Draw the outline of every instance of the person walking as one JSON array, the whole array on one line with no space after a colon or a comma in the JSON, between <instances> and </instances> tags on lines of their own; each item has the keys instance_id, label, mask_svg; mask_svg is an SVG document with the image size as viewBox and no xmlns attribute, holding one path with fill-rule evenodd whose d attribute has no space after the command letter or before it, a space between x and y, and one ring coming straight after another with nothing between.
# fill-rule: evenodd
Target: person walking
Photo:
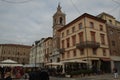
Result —
<instances>
[{"instance_id":1,"label":"person walking","mask_svg":"<svg viewBox=\"0 0 120 80\"><path fill-rule=\"evenodd\" d=\"M11 73L10 72L6 72L3 80L12 80L11 75Z\"/></svg>"},{"instance_id":2,"label":"person walking","mask_svg":"<svg viewBox=\"0 0 120 80\"><path fill-rule=\"evenodd\" d=\"M118 79L118 72L117 68L115 68L113 69L114 75L115 80L117 77Z\"/></svg>"}]
</instances>

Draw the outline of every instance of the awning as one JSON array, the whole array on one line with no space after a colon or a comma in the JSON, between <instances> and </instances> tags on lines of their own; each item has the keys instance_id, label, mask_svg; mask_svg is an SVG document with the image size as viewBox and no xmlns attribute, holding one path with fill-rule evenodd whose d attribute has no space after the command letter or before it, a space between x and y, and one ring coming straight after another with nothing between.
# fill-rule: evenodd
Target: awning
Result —
<instances>
[{"instance_id":1,"label":"awning","mask_svg":"<svg viewBox=\"0 0 120 80\"><path fill-rule=\"evenodd\" d=\"M101 60L106 61L111 61L111 59L109 58L100 58Z\"/></svg>"},{"instance_id":2,"label":"awning","mask_svg":"<svg viewBox=\"0 0 120 80\"><path fill-rule=\"evenodd\" d=\"M72 60L66 60L61 62L64 63L76 63L74 62L81 63L87 63L87 61L85 61L78 59L74 59Z\"/></svg>"},{"instance_id":3,"label":"awning","mask_svg":"<svg viewBox=\"0 0 120 80\"><path fill-rule=\"evenodd\" d=\"M45 65L51 66L55 66L64 65L62 63L58 62L54 62L50 63L46 63Z\"/></svg>"}]
</instances>

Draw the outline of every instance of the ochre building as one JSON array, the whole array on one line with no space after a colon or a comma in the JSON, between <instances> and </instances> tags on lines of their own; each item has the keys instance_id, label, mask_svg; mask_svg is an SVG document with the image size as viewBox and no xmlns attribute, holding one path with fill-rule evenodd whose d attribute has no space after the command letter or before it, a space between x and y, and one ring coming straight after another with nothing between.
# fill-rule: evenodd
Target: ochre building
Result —
<instances>
[{"instance_id":1,"label":"ochre building","mask_svg":"<svg viewBox=\"0 0 120 80\"><path fill-rule=\"evenodd\" d=\"M28 64L29 62L29 57L31 46L24 45L14 44L0 44L0 61L6 60L9 59L16 61L19 63L24 64Z\"/></svg>"},{"instance_id":2,"label":"ochre building","mask_svg":"<svg viewBox=\"0 0 120 80\"><path fill-rule=\"evenodd\" d=\"M86 61L86 64L87 62L89 68L92 68L90 67L95 66L97 69L102 71L103 72L109 72L111 71L110 56L109 46L108 43L107 30L105 22L107 22L104 20L89 14L85 13L84 14L80 16L63 27L59 30L60 32L60 42L61 54L60 58L61 62L70 61L75 61L73 62L82 61Z\"/></svg>"}]
</instances>

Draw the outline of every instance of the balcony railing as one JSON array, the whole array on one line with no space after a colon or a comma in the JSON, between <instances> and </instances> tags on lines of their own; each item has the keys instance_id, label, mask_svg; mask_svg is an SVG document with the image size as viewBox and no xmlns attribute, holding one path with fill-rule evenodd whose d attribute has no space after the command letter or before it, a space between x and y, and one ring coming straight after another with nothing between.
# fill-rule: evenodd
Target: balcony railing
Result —
<instances>
[{"instance_id":1,"label":"balcony railing","mask_svg":"<svg viewBox=\"0 0 120 80\"><path fill-rule=\"evenodd\" d=\"M98 49L96 48L100 47L100 43L93 41L85 41L83 42L79 42L81 43L76 44L76 48L80 49L89 48L93 48Z\"/></svg>"},{"instance_id":2,"label":"balcony railing","mask_svg":"<svg viewBox=\"0 0 120 80\"><path fill-rule=\"evenodd\" d=\"M62 54L63 52L64 54L65 48L62 48L60 50L59 48L59 52Z\"/></svg>"}]
</instances>

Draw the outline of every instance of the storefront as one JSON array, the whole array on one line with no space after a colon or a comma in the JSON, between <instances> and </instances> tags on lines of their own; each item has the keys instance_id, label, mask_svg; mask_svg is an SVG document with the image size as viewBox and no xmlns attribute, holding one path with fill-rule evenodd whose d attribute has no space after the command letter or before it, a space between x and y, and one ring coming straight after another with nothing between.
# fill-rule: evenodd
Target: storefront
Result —
<instances>
[{"instance_id":1,"label":"storefront","mask_svg":"<svg viewBox=\"0 0 120 80\"><path fill-rule=\"evenodd\" d=\"M100 70L104 73L110 73L111 71L111 59L109 58L100 58L101 65L100 66Z\"/></svg>"}]
</instances>

